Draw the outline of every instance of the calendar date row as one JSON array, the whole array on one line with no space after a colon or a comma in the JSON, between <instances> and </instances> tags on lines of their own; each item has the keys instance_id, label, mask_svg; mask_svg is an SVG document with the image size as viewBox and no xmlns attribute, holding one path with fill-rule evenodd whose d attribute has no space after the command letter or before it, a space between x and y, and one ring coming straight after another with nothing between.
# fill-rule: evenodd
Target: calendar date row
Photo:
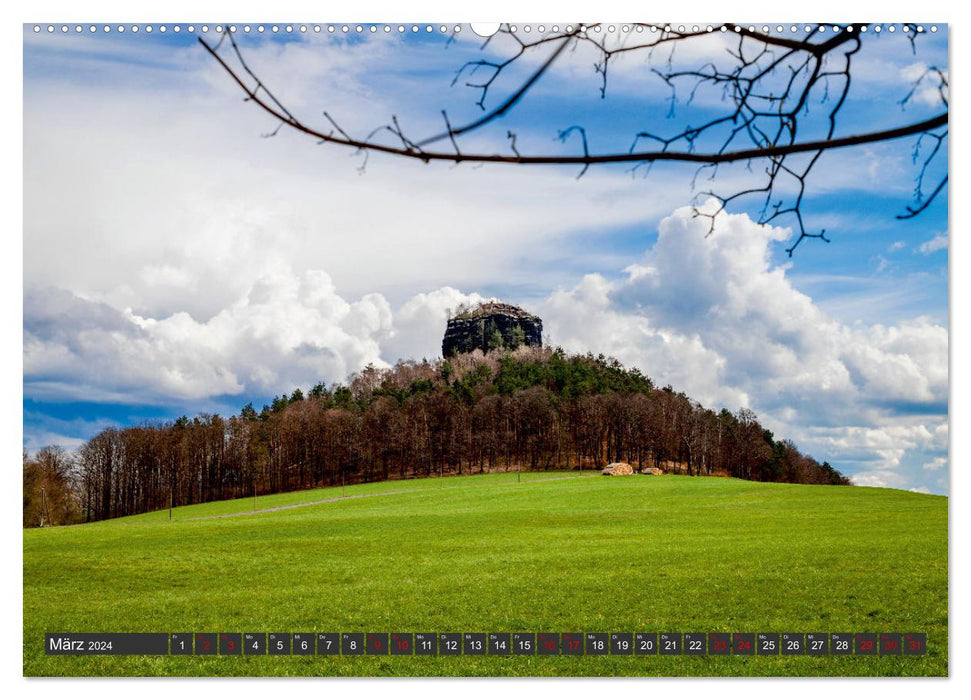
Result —
<instances>
[{"instance_id":1,"label":"calendar date row","mask_svg":"<svg viewBox=\"0 0 971 700\"><path fill-rule=\"evenodd\" d=\"M312 655L372 656L379 655L420 656L425 655L448 656L478 655L491 656L527 655L644 656L774 656L778 655L839 656L919 656L927 653L926 633L848 633L608 632L434 633L376 633L372 632L292 633L116 633L46 634L45 651L48 655L187 655L199 656Z\"/></svg>"}]
</instances>

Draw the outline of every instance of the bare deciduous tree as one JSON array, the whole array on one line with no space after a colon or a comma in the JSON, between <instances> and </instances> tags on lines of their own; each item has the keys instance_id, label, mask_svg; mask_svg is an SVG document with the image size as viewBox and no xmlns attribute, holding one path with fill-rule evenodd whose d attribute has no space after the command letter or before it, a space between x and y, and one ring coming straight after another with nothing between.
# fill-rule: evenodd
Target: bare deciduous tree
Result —
<instances>
[{"instance_id":1,"label":"bare deciduous tree","mask_svg":"<svg viewBox=\"0 0 971 700\"><path fill-rule=\"evenodd\" d=\"M629 164L633 172L658 162L682 162L699 166L692 181L698 200L714 198L717 208L695 206L696 215L713 219L729 205L746 199L758 201L758 223L793 223L798 236L788 250L789 256L806 237L827 240L825 230L810 230L802 217L808 178L824 152L917 136L913 156L916 168L914 200L898 218L912 218L923 212L947 188L946 166L928 192L924 183L937 159L945 159L948 130L948 80L945 68L930 66L899 99L904 108L919 90L937 89L941 110L933 117L850 135L839 134L839 118L851 96L853 60L879 36L868 25L812 25L794 35L731 24L689 29L662 24L633 24L624 33L604 32L602 26L577 24L535 35L525 34L506 24L482 46L506 36L512 48L504 59L477 59L460 66L455 77L476 91L482 116L465 124L454 125L442 109L443 132L419 139L405 133L396 117L358 137L324 110L325 125L314 125L294 115L249 66L229 26L214 45L199 37L200 43L253 102L279 122L272 135L284 127L306 134L319 142L356 149L366 161L368 153L377 152L421 161L580 166L580 177L592 166L616 163ZM627 152L591 152L585 126L572 124L557 131L560 142L577 141L582 153L522 153L513 130L507 131L503 148L490 152L461 150L461 138L508 115L565 54L582 46L593 47L601 97L607 94L611 68L622 55L644 53L654 74L670 92L670 106L690 103L701 90L716 90L724 108L698 125L686 124L664 134L654 124L633 134ZM729 193L694 186L702 173L712 182L720 165L744 162L757 181ZM730 44L724 54L701 65L683 68L674 65L678 46L712 39L714 34ZM489 109L498 79L516 63L535 59L539 66ZM910 50L915 50L924 28L914 25L902 27Z\"/></svg>"},{"instance_id":2,"label":"bare deciduous tree","mask_svg":"<svg viewBox=\"0 0 971 700\"><path fill-rule=\"evenodd\" d=\"M615 460L690 475L723 475L762 481L844 484L849 481L831 467L802 454L793 443L774 439L750 410L713 412L668 386L658 390L650 379L603 356L573 356L548 348L521 348L515 351L477 352L432 362L400 362L391 369L368 368L347 386L321 387L276 398L258 413L250 405L228 418L204 414L170 423L105 429L82 446L73 460L58 448L44 448L31 460L24 454L24 526L111 518L183 505L324 486L479 472L598 469Z\"/></svg>"}]
</instances>

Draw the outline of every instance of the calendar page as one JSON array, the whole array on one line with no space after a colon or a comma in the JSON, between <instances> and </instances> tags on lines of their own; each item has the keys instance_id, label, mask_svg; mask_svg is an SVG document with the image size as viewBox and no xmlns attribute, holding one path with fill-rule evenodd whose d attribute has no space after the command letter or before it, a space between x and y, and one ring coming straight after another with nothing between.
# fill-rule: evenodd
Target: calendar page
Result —
<instances>
[{"instance_id":1,"label":"calendar page","mask_svg":"<svg viewBox=\"0 0 971 700\"><path fill-rule=\"evenodd\" d=\"M264 22L32 23L23 24L23 667L24 676L870 677L948 675L949 317L949 68L947 23L645 22L628 22L414 23L285 21L266 6Z\"/></svg>"}]
</instances>

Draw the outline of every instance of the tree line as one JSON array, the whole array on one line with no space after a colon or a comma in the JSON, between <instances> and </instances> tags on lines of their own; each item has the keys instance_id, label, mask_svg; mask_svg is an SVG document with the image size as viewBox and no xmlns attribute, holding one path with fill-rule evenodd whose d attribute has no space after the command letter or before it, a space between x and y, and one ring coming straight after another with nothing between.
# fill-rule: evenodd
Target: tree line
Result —
<instances>
[{"instance_id":1,"label":"tree line","mask_svg":"<svg viewBox=\"0 0 971 700\"><path fill-rule=\"evenodd\" d=\"M645 374L602 355L570 355L559 349L521 347L515 350L480 351L433 361L401 361L390 369L369 366L345 383L317 386L278 397L258 411L250 403L234 416L203 414L170 422L104 429L70 455L58 447L46 447L31 459L24 453L24 526L93 521L202 502L319 487L394 479L513 470L573 470L599 468L615 460L690 475L719 475L759 481L844 485L851 482L833 467L803 454L790 440L776 440L749 409L712 411L669 386L658 388Z\"/></svg>"}]
</instances>

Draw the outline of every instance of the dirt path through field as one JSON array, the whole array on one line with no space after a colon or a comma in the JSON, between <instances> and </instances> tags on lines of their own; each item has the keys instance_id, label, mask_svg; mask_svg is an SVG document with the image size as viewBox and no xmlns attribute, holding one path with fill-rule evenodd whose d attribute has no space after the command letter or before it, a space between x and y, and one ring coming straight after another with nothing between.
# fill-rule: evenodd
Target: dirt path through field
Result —
<instances>
[{"instance_id":1,"label":"dirt path through field","mask_svg":"<svg viewBox=\"0 0 971 700\"><path fill-rule=\"evenodd\" d=\"M268 513L355 499L437 491L438 490L457 490L477 488L494 488L495 484L487 486L444 486L439 489L428 488L403 490L387 492L355 495L336 497L303 503L286 505L241 512L189 518L178 518L174 520L184 522L245 516ZM525 482L517 482L517 485L565 480L583 478L590 478L596 475L587 474L582 476L574 476L554 477L539 479L530 479ZM512 486L512 484L500 484L500 486Z\"/></svg>"}]
</instances>

